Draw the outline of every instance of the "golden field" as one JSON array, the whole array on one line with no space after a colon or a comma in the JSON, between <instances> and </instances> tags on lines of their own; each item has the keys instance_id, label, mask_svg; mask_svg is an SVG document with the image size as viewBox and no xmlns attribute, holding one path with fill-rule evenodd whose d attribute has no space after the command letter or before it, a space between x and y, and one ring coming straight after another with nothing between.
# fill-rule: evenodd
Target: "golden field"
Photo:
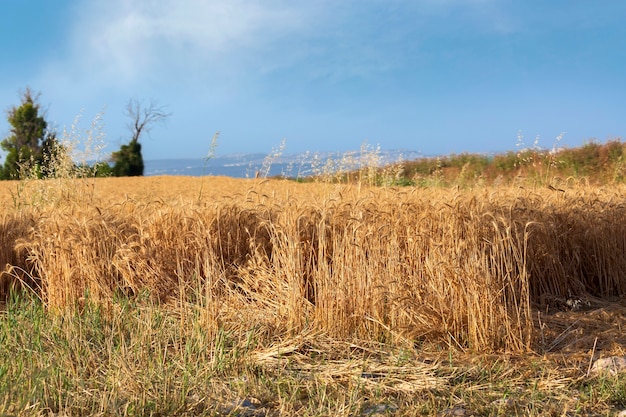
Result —
<instances>
[{"instance_id":1,"label":"golden field","mask_svg":"<svg viewBox=\"0 0 626 417\"><path fill-rule=\"evenodd\" d=\"M16 279L34 288L49 311L80 310L88 302L108 308L116 297L150 300L178 311L182 322L192 313L208 334L253 327L272 338L286 340L302 334L321 334L334 340L371 340L399 346L449 346L471 352L516 352L603 349L620 352L626 341L617 328L623 321L618 298L626 294L626 186L592 187L577 183L562 183L551 187L398 188L316 183L303 184L282 180L248 180L224 178L147 177L129 178L41 180L1 183L0 261L6 266L1 289L5 294ZM558 313L573 296L581 300L584 311L598 311L595 323L571 334L568 320Z\"/></svg>"},{"instance_id":2,"label":"golden field","mask_svg":"<svg viewBox=\"0 0 626 417\"><path fill-rule=\"evenodd\" d=\"M357 184L299 183L283 180L171 177L29 180L0 183L0 261L4 267L0 282L0 352L0 414L24 416L160 416L413 416L492 415L496 416L615 415L626 407L626 377L591 373L595 359L625 354L626 212L624 185L602 187L554 180L547 186L530 185L458 188L372 187Z\"/></svg>"}]
</instances>

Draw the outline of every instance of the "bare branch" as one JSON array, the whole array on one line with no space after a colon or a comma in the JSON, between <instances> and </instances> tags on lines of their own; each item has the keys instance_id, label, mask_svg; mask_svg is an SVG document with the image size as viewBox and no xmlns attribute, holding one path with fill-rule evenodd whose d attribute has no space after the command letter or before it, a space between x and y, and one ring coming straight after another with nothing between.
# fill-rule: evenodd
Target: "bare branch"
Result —
<instances>
[{"instance_id":1,"label":"bare branch","mask_svg":"<svg viewBox=\"0 0 626 417\"><path fill-rule=\"evenodd\" d=\"M171 114L164 111L164 107L160 106L155 100L151 100L149 104L145 105L141 102L135 99L130 99L127 105L126 114L130 120L127 126L131 132L132 135L131 142L138 142L143 133L148 135L154 124L164 123Z\"/></svg>"}]
</instances>

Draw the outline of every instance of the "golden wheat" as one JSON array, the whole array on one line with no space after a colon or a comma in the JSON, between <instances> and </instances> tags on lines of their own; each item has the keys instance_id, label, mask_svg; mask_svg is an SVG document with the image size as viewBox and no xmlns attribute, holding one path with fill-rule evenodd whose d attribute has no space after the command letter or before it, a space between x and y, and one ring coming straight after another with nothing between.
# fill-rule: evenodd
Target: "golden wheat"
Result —
<instances>
[{"instance_id":1,"label":"golden wheat","mask_svg":"<svg viewBox=\"0 0 626 417\"><path fill-rule=\"evenodd\" d=\"M528 351L538 336L533 323L533 310L549 296L614 296L626 293L626 221L623 187L593 188L578 184L564 184L564 189L480 188L470 190L360 187L344 185L300 184L275 180L240 180L224 178L147 177L65 181L76 191L88 187L89 193L55 194L55 201L39 200L17 208L10 197L18 183L3 183L1 206L4 211L0 226L0 260L7 268L3 276L5 293L11 276L30 281L50 310L77 308L87 299L107 307L115 296L138 297L144 294L157 301L200 314L207 331L255 326L278 338L314 331L336 339L359 338L401 344L432 342L452 344L462 349ZM56 186L53 182L40 181L37 187Z\"/></svg>"}]
</instances>

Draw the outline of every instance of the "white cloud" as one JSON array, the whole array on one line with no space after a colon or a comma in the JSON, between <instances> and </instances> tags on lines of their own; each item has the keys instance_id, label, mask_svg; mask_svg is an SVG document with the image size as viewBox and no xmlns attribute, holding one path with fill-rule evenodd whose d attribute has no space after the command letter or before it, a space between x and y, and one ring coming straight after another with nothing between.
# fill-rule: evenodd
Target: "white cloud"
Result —
<instances>
[{"instance_id":1,"label":"white cloud","mask_svg":"<svg viewBox=\"0 0 626 417\"><path fill-rule=\"evenodd\" d=\"M142 1L110 0L105 2L97 1L90 2L79 13L78 23L74 30L74 54L84 56L83 63L101 73L112 75L131 82L142 76L154 66L175 68L192 62L210 65L214 69L231 66L233 58L254 55L278 38L292 35L306 29L306 21L315 16L315 7L293 7L285 1L241 0L185 0L148 0Z\"/></svg>"},{"instance_id":2,"label":"white cloud","mask_svg":"<svg viewBox=\"0 0 626 417\"><path fill-rule=\"evenodd\" d=\"M406 18L413 16L416 26L425 25L424 30L446 27L451 11L461 11L463 23L471 22L471 26L484 28L489 25L502 32L510 26L498 11L499 0L420 0L412 2L404 0L310 0L306 2L283 0L84 0L74 16L71 26L68 55L51 64L45 71L47 76L65 79L67 85L81 84L121 89L147 81L167 79L169 83L212 79L233 80L243 73L261 75L301 67L314 78L320 74L333 74L331 78L369 75L392 70L403 58L403 36L415 36L410 30L394 27L395 21L385 21L391 11ZM453 18L458 24L458 14Z\"/></svg>"},{"instance_id":3,"label":"white cloud","mask_svg":"<svg viewBox=\"0 0 626 417\"><path fill-rule=\"evenodd\" d=\"M79 5L69 22L67 45L59 49L65 52L43 66L39 77L47 91L54 90L76 102L99 99L98 106L114 104L115 97L166 95L178 90L186 100L188 95L211 96L214 102L222 102L238 95L249 95L251 88L265 89L261 95L270 93L274 83L289 77L295 84L320 83L330 85L353 79L373 80L414 64L416 55L426 66L433 47L431 43L422 54L420 48L442 33L464 31L503 24L500 0L316 0L302 1L276 0L77 0Z\"/></svg>"}]
</instances>

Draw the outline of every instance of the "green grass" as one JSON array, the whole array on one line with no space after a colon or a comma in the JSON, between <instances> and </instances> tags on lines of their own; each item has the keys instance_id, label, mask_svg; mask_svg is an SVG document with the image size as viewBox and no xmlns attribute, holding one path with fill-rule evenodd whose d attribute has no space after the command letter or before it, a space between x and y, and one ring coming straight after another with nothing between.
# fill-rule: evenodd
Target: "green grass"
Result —
<instances>
[{"instance_id":1,"label":"green grass","mask_svg":"<svg viewBox=\"0 0 626 417\"><path fill-rule=\"evenodd\" d=\"M157 306L146 300L117 299L107 311L92 306L87 300L76 313L51 314L34 295L13 293L3 308L0 320L0 415L115 415L128 416L151 415L242 415L349 416L378 412L401 416L430 415L461 406L475 415L609 415L626 407L626 377L586 377L586 362L568 364L556 358L464 355L445 347L395 348L370 342L337 342L320 335L301 335L293 340L275 340L257 328L228 331L220 328L213 334L205 331L201 312L188 305L184 311L172 306Z\"/></svg>"},{"instance_id":2,"label":"green grass","mask_svg":"<svg viewBox=\"0 0 626 417\"><path fill-rule=\"evenodd\" d=\"M508 184L521 181L536 185L547 185L552 183L555 178L580 180L584 179L595 184L620 183L624 181L626 172L626 146L619 138L602 144L592 140L580 147L558 149L553 151L535 146L517 151L490 155L465 153L436 157L428 157L402 163L401 175L395 179L394 185L439 186L458 186L463 187L488 184ZM378 170L379 182L384 182L385 170L390 170L390 166Z\"/></svg>"}]
</instances>

